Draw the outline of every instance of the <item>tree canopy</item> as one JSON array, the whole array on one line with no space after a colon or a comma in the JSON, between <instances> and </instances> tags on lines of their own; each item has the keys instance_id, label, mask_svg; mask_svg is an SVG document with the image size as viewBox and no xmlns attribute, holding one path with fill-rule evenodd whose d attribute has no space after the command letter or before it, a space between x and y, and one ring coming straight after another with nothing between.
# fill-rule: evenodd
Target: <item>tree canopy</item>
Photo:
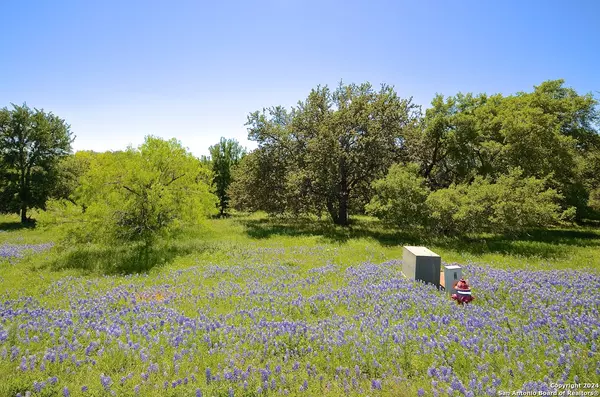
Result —
<instances>
[{"instance_id":1,"label":"tree canopy","mask_svg":"<svg viewBox=\"0 0 600 397\"><path fill-rule=\"evenodd\" d=\"M28 220L27 211L33 208L44 209L48 199L54 191L58 181L58 166L61 160L71 152L71 145L73 138L69 125L62 119L52 113L47 113L42 110L30 108L25 104L21 106L13 105L12 109L4 108L0 110L0 212L9 213L20 213L22 223Z\"/></svg>"},{"instance_id":2,"label":"tree canopy","mask_svg":"<svg viewBox=\"0 0 600 397\"><path fill-rule=\"evenodd\" d=\"M156 237L184 223L195 223L208 216L216 213L216 198L210 191L212 172L189 152L176 139L166 140L150 136L137 148L130 147L125 151L100 153L89 156L87 170L80 176L77 189L72 193L70 203L60 202L54 203L54 209L58 209L61 217L70 214L81 222L76 222L80 227L72 227L71 231L78 241L92 241L107 240L115 242L129 242L142 241L146 247L150 247Z\"/></svg>"},{"instance_id":3,"label":"tree canopy","mask_svg":"<svg viewBox=\"0 0 600 397\"><path fill-rule=\"evenodd\" d=\"M369 83L340 85L333 92L326 86L312 90L308 98L289 110L278 106L251 113L247 122L249 139L258 142L258 148L241 163L231 188L232 200L236 207L278 213L328 213L335 223L346 226L350 212L361 212L370 201L370 212L380 212L384 203L371 200L377 192L391 194L395 188L385 189L382 184L372 184L391 171L393 180L411 185L414 193L421 191L412 176L390 166L415 164L417 172L431 191L472 184L479 179L493 184L518 168L520 179L534 178L553 190L563 215L572 214L578 219L597 216L600 179L600 147L598 103L591 94L580 95L561 80L545 81L529 93L521 92L513 95L460 93L447 97L436 95L424 113L408 99L401 99L392 87L384 85L377 92ZM417 214L405 213L408 218Z\"/></svg>"},{"instance_id":4,"label":"tree canopy","mask_svg":"<svg viewBox=\"0 0 600 397\"><path fill-rule=\"evenodd\" d=\"M494 180L515 167L521 168L525 177L549 178L550 187L557 189L563 196L562 204L564 208L574 205L580 218L586 214L587 197L585 169L594 166L585 159L591 159L600 149L600 137L597 130L598 116L597 103L591 94L579 95L573 89L564 87L564 80L543 82L530 93L519 93L513 96L460 94L446 98L438 94L424 114L421 127L407 141L411 160L420 165L422 175L434 189L448 186L453 183L471 183L476 176L490 177Z\"/></svg>"},{"instance_id":5,"label":"tree canopy","mask_svg":"<svg viewBox=\"0 0 600 397\"><path fill-rule=\"evenodd\" d=\"M219 209L220 216L224 216L229 206L230 199L228 190L232 180L232 171L238 164L246 153L245 149L234 139L221 138L219 142L209 148L210 156L210 163L214 174L213 181L213 186L219 201L217 205Z\"/></svg>"},{"instance_id":6,"label":"tree canopy","mask_svg":"<svg viewBox=\"0 0 600 397\"><path fill-rule=\"evenodd\" d=\"M260 192L260 185L267 186L273 196L263 204L267 210L315 213L327 212L335 223L342 225L348 224L349 210L360 186L367 185L384 174L393 163L402 159L402 141L406 130L414 127L416 120L415 105L408 99L401 99L390 86L384 85L377 91L368 83L360 84L340 85L333 92L326 86L313 89L307 99L289 111L281 107L275 107L252 113L248 118L249 139L258 142L257 153L241 164L240 174L244 175L233 189L238 192ZM266 168L276 168L278 177L263 182L262 177ZM272 208L273 199L280 202Z\"/></svg>"},{"instance_id":7,"label":"tree canopy","mask_svg":"<svg viewBox=\"0 0 600 397\"><path fill-rule=\"evenodd\" d=\"M223 138L209 149L210 157L196 158L178 141L148 137L143 145L120 152L70 154L72 138L69 125L55 115L23 105L0 111L0 212L20 213L24 223L30 208L44 209L49 198L70 202L70 212L97 224L110 225L105 234L119 239L150 242L157 235L182 222L193 221L217 212L223 217L230 207L240 210L264 210L271 214L327 214L337 225L349 225L351 214L369 213L402 226L457 221L443 230L477 230L458 221L462 215L479 207L469 199L476 196L494 208L499 208L490 197L510 203L493 215L486 213L482 230L498 221L495 230L510 230L564 220L600 219L600 146L598 101L590 94L580 94L565 85L563 80L551 80L534 87L532 92L520 92L512 95L461 93L447 97L437 94L424 112L408 98L401 98L389 84L376 89L370 83L340 84L334 89L319 85L291 109L275 106L250 113L246 123L249 139L257 143L257 148L247 154L236 140ZM521 212L522 224L514 219ZM520 193L520 200L508 196ZM542 213L532 210L538 205Z\"/></svg>"}]
</instances>

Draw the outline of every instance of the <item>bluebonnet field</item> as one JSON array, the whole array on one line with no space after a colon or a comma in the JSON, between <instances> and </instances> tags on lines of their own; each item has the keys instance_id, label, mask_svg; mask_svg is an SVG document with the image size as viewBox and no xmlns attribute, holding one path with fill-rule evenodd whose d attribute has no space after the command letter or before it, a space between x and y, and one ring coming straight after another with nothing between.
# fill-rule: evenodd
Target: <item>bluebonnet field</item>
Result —
<instances>
[{"instance_id":1,"label":"bluebonnet field","mask_svg":"<svg viewBox=\"0 0 600 397\"><path fill-rule=\"evenodd\" d=\"M17 258L21 258L28 253L41 253L53 247L54 243L38 244L9 244L5 243L0 245L0 259L4 259L10 262Z\"/></svg>"},{"instance_id":2,"label":"bluebonnet field","mask_svg":"<svg viewBox=\"0 0 600 397\"><path fill-rule=\"evenodd\" d=\"M313 237L295 238L273 237L274 241L261 245L243 240L222 245L220 252L191 254L178 265L165 266L141 275L92 275L73 270L59 271L34 267L52 246L2 246L3 271L0 307L0 395L5 396L104 396L260 396L279 395L302 396L417 396L421 395L462 396L497 395L499 391L549 391L551 383L600 382L600 275L595 271L526 269L502 269L484 264L466 264L465 270L477 299L473 304L461 308L435 288L403 279L397 250L388 254L398 259L379 258L376 245L359 240L336 245ZM9 288L9 278L22 265L32 285ZM291 245L306 240L306 245Z\"/></svg>"}]
</instances>

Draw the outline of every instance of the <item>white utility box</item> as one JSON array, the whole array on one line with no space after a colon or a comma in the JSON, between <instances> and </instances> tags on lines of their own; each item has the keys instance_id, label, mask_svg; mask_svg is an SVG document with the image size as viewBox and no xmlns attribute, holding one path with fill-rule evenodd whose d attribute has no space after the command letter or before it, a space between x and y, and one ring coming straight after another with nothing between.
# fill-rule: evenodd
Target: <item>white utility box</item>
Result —
<instances>
[{"instance_id":1,"label":"white utility box","mask_svg":"<svg viewBox=\"0 0 600 397\"><path fill-rule=\"evenodd\" d=\"M403 262L402 271L405 276L410 279L413 279L433 284L438 287L440 286L441 257L425 247L417 246L403 246Z\"/></svg>"},{"instance_id":2,"label":"white utility box","mask_svg":"<svg viewBox=\"0 0 600 397\"><path fill-rule=\"evenodd\" d=\"M444 286L447 293L452 294L456 293L455 287L458 282L462 277L462 268L457 265L444 265Z\"/></svg>"}]
</instances>

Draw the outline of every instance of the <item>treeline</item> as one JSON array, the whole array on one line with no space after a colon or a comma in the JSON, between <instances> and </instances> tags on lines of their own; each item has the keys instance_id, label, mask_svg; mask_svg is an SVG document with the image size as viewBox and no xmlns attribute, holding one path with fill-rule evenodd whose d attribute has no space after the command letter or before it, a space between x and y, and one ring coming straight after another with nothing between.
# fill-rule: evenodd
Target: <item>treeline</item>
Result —
<instances>
[{"instance_id":1,"label":"treeline","mask_svg":"<svg viewBox=\"0 0 600 397\"><path fill-rule=\"evenodd\" d=\"M339 85L335 90L319 86L294 108L273 107L249 114L247 125L249 136L259 146L248 154L235 140L222 139L209 149L210 157L195 158L179 141L148 137L142 146L111 153L71 152L73 135L65 121L50 113L24 106L0 109L0 213L20 213L23 222L27 221L29 208L46 210L46 220L56 219L69 224L69 235L79 242L106 239L143 242L148 247L159 234L213 215L226 216L230 208L279 214L328 216L335 224L348 225L352 214L370 214L398 227L422 227L436 233L455 234L485 231L502 232L598 217L600 210L600 143L597 102L591 94L581 95L558 80L544 82L531 92L512 95L460 94L450 97L436 96L425 113L408 98L401 98L393 88L384 84L377 90L369 84Z\"/></svg>"},{"instance_id":2,"label":"treeline","mask_svg":"<svg viewBox=\"0 0 600 397\"><path fill-rule=\"evenodd\" d=\"M335 224L349 224L349 215L367 212L399 226L423 226L442 233L519 230L525 227L546 225L562 221L597 217L600 206L600 143L597 102L591 94L581 95L557 80L542 83L531 92L512 95L460 94L446 98L438 94L424 113L408 98L403 100L391 87L384 85L377 91L369 84L339 86L333 91L326 87L316 87L306 99L290 110L277 106L253 113L248 118L249 138L258 143L258 148L243 159L236 171L230 189L233 206L238 209L266 211L273 214L328 214Z\"/></svg>"}]
</instances>

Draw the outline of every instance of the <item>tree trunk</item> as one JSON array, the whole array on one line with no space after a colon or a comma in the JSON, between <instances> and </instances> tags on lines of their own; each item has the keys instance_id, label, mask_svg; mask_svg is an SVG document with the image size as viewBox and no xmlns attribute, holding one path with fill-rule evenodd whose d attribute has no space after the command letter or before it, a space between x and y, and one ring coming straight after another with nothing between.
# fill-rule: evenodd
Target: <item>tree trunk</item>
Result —
<instances>
[{"instance_id":1,"label":"tree trunk","mask_svg":"<svg viewBox=\"0 0 600 397\"><path fill-rule=\"evenodd\" d=\"M338 213L337 220L336 224L343 226L347 226L349 222L348 215L349 188L348 175L348 171L346 161L346 159L343 155L340 160L340 164L339 168L340 174L340 181L338 197Z\"/></svg>"},{"instance_id":2,"label":"tree trunk","mask_svg":"<svg viewBox=\"0 0 600 397\"><path fill-rule=\"evenodd\" d=\"M433 168L437 162L437 158L439 147L439 142L437 139L436 141L433 154L431 160L430 164L427 166L423 175L425 179L429 179L431 173L433 169Z\"/></svg>"},{"instance_id":3,"label":"tree trunk","mask_svg":"<svg viewBox=\"0 0 600 397\"><path fill-rule=\"evenodd\" d=\"M338 224L338 213L335 209L331 199L327 199L326 206L327 209L334 223L334 224Z\"/></svg>"},{"instance_id":4,"label":"tree trunk","mask_svg":"<svg viewBox=\"0 0 600 397\"><path fill-rule=\"evenodd\" d=\"M343 226L347 226L349 224L348 209L348 194L346 193L342 193L339 200L339 209L338 218L336 223L339 225Z\"/></svg>"},{"instance_id":5,"label":"tree trunk","mask_svg":"<svg viewBox=\"0 0 600 397\"><path fill-rule=\"evenodd\" d=\"M27 207L26 205L22 205L21 210L21 223L25 224L27 221Z\"/></svg>"}]
</instances>

